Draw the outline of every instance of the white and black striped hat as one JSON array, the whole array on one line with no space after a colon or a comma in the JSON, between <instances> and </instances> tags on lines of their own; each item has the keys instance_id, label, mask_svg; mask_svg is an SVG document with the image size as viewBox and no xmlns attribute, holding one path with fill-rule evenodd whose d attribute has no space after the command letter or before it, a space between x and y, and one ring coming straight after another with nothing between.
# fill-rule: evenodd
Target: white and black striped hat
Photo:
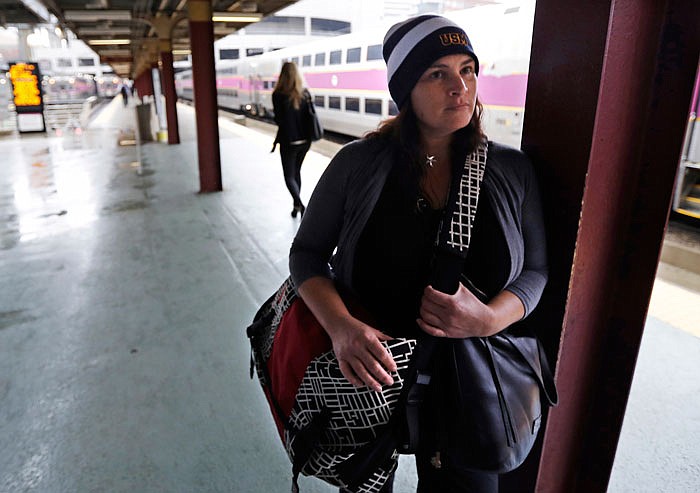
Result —
<instances>
[{"instance_id":1,"label":"white and black striped hat","mask_svg":"<svg viewBox=\"0 0 700 493\"><path fill-rule=\"evenodd\" d=\"M478 76L479 62L474 52L470 41L464 30L447 18L436 15L421 15L396 24L389 29L383 41L383 56L387 66L387 75L389 91L398 108L402 108L408 99L413 88L423 73L435 60L450 54L463 53L470 55L475 61L475 71Z\"/></svg>"}]
</instances>

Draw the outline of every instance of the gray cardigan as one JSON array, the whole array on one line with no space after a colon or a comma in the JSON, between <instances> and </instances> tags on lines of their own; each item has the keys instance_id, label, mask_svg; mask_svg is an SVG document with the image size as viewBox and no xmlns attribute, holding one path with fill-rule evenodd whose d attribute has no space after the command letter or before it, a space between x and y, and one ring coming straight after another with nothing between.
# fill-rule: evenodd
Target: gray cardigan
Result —
<instances>
[{"instance_id":1,"label":"gray cardigan","mask_svg":"<svg viewBox=\"0 0 700 493\"><path fill-rule=\"evenodd\" d=\"M294 285L299 286L310 277L319 276L334 278L348 288L352 288L353 264L357 243L379 197L394 160L394 150L377 139L355 141L343 147L332 160L316 186L292 245L290 255L290 271ZM531 163L525 154L518 150L490 142L480 198L487 197L500 223L510 251L510 274L504 288L520 298L525 308L526 317L538 303L547 280L546 242L538 186Z\"/></svg>"}]
</instances>

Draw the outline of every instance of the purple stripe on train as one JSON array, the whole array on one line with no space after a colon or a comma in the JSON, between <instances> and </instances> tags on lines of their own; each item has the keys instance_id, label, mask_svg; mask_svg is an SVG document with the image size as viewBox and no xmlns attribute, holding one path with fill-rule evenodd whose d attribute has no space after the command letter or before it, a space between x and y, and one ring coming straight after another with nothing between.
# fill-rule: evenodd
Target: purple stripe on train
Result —
<instances>
[{"instance_id":1,"label":"purple stripe on train","mask_svg":"<svg viewBox=\"0 0 700 493\"><path fill-rule=\"evenodd\" d=\"M388 93L385 70L375 70L314 73L305 73L305 79L309 89L312 93L316 90L373 91ZM518 74L502 76L494 76L483 74L479 79L479 95L483 104L498 106L524 107L527 87L527 74ZM241 76L228 76L217 78L217 88L234 88L249 92L254 84L256 89L261 90L264 83L260 80L251 81ZM182 81L182 86L191 88L191 81ZM275 84L271 80L270 91Z\"/></svg>"},{"instance_id":2,"label":"purple stripe on train","mask_svg":"<svg viewBox=\"0 0 700 493\"><path fill-rule=\"evenodd\" d=\"M378 91L387 92L386 70L371 70L367 71L326 73L308 73L304 75L310 90L318 89L329 90L338 89L350 91L355 90ZM487 75L482 75L479 79L479 93L482 103L489 105L524 107L527 84L527 74L516 74L499 77Z\"/></svg>"}]
</instances>

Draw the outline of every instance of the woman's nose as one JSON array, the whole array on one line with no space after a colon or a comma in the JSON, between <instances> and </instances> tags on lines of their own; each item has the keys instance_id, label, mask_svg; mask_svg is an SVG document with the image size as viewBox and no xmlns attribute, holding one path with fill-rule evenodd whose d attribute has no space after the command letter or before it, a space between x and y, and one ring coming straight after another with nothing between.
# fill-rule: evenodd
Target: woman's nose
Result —
<instances>
[{"instance_id":1,"label":"woman's nose","mask_svg":"<svg viewBox=\"0 0 700 493\"><path fill-rule=\"evenodd\" d=\"M468 88L464 79L460 76L454 76L452 82L450 89L450 95L454 95L456 96L461 94L464 92L468 92Z\"/></svg>"}]
</instances>

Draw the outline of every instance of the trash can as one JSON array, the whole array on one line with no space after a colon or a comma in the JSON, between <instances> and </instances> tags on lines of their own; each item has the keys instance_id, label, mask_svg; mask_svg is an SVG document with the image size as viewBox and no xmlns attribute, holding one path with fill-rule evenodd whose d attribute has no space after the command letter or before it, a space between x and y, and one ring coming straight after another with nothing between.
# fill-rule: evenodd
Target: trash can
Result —
<instances>
[{"instance_id":1,"label":"trash can","mask_svg":"<svg viewBox=\"0 0 700 493\"><path fill-rule=\"evenodd\" d=\"M140 142L153 141L153 137L151 129L151 103L143 103L136 106L138 127Z\"/></svg>"}]
</instances>

